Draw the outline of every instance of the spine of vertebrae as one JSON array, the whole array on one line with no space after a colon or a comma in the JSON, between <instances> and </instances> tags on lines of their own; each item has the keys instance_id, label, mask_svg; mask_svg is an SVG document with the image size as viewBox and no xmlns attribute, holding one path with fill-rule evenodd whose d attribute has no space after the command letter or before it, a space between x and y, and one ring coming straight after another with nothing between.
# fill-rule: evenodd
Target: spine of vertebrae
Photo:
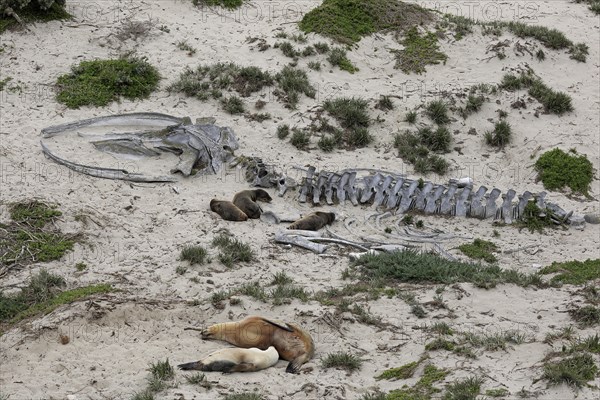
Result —
<instances>
[{"instance_id":1,"label":"spine of vertebrae","mask_svg":"<svg viewBox=\"0 0 600 400\"><path fill-rule=\"evenodd\" d=\"M310 202L318 206L323 200L327 205L343 204L348 200L355 206L362 204L368 204L398 213L404 213L414 210L427 214L456 216L498 220L508 224L529 217L536 217L527 210L536 210L539 216L547 215L558 224L569 224L569 218L573 215L572 211L568 213L554 203L546 202L546 192L534 194L528 191L519 196L512 188L502 195L500 189L494 188L489 193L487 187L481 186L475 191L471 178L451 179L447 185L437 184L420 180L409 179L403 176L379 172L364 176L357 175L362 170L350 169L338 172L316 171L316 167L310 166L299 187L298 201L302 203ZM246 177L254 186L269 187L278 187L281 195L296 182L283 175L276 174L273 169L256 159L247 169ZM537 207L527 207L530 202L534 203Z\"/></svg>"}]
</instances>

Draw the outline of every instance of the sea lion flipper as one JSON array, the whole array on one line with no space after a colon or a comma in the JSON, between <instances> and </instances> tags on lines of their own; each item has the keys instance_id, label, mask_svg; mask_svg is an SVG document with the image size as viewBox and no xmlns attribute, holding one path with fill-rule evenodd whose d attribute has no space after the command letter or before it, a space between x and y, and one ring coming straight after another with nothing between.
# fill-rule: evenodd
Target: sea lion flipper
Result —
<instances>
[{"instance_id":1,"label":"sea lion flipper","mask_svg":"<svg viewBox=\"0 0 600 400\"><path fill-rule=\"evenodd\" d=\"M231 372L251 372L256 370L257 369L255 364L243 362L236 365L228 371Z\"/></svg>"},{"instance_id":2,"label":"sea lion flipper","mask_svg":"<svg viewBox=\"0 0 600 400\"><path fill-rule=\"evenodd\" d=\"M262 317L262 320L272 325L289 332L293 332L294 331L292 327L290 327L287 323L280 321L267 319L267 318Z\"/></svg>"},{"instance_id":3,"label":"sea lion flipper","mask_svg":"<svg viewBox=\"0 0 600 400\"><path fill-rule=\"evenodd\" d=\"M215 361L208 364L204 365L203 371L218 371L226 373L233 372L233 371L237 364L232 361L224 360L222 361Z\"/></svg>"},{"instance_id":4,"label":"sea lion flipper","mask_svg":"<svg viewBox=\"0 0 600 400\"><path fill-rule=\"evenodd\" d=\"M182 370L200 370L202 366L202 364L198 362L188 362L190 363L179 364L177 367Z\"/></svg>"},{"instance_id":5,"label":"sea lion flipper","mask_svg":"<svg viewBox=\"0 0 600 400\"><path fill-rule=\"evenodd\" d=\"M299 371L302 364L300 363L299 358L296 358L289 363L286 369L287 374L288 373L299 374Z\"/></svg>"}]
</instances>

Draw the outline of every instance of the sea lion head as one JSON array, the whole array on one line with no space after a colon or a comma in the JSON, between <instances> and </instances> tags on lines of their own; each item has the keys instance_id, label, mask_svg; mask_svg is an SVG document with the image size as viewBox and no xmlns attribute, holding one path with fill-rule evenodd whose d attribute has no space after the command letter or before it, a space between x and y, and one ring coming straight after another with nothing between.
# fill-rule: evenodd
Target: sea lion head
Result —
<instances>
[{"instance_id":1,"label":"sea lion head","mask_svg":"<svg viewBox=\"0 0 600 400\"><path fill-rule=\"evenodd\" d=\"M255 189L254 192L256 199L261 201L270 202L272 201L272 199L268 192L263 189Z\"/></svg>"},{"instance_id":2,"label":"sea lion head","mask_svg":"<svg viewBox=\"0 0 600 400\"><path fill-rule=\"evenodd\" d=\"M321 212L319 211L315 213L319 216L319 217L324 219L328 225L334 222L335 220L335 213L331 212Z\"/></svg>"}]
</instances>

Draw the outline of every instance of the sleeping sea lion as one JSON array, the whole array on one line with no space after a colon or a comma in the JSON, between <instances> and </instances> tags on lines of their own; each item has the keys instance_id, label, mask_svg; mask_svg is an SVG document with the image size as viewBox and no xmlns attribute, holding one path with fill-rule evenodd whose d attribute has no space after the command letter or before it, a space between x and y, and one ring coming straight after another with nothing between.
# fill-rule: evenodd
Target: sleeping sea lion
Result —
<instances>
[{"instance_id":1,"label":"sleeping sea lion","mask_svg":"<svg viewBox=\"0 0 600 400\"><path fill-rule=\"evenodd\" d=\"M240 209L250 218L256 219L261 217L262 210L260 206L256 203L257 200L260 201L270 202L272 199L270 195L265 190L261 189L257 189L253 190L246 190L239 192L235 195L233 199L233 203Z\"/></svg>"},{"instance_id":2,"label":"sleeping sea lion","mask_svg":"<svg viewBox=\"0 0 600 400\"><path fill-rule=\"evenodd\" d=\"M257 348L244 349L236 348L227 348L216 351L210 354L202 360L178 365L178 369L187 370L214 371L219 371L224 373L239 372L251 372L261 370L275 365L279 359L279 355L275 347L270 346L267 350L263 351Z\"/></svg>"},{"instance_id":3,"label":"sleeping sea lion","mask_svg":"<svg viewBox=\"0 0 600 400\"><path fill-rule=\"evenodd\" d=\"M315 349L313 340L309 333L294 324L272 320L258 316L249 316L240 321L216 324L201 330L202 339L210 339L223 340L240 347L266 349L273 345L283 360L290 361L285 372L298 373L301 366L313 357Z\"/></svg>"},{"instance_id":4,"label":"sleeping sea lion","mask_svg":"<svg viewBox=\"0 0 600 400\"><path fill-rule=\"evenodd\" d=\"M318 211L307 215L291 224L287 229L300 230L309 230L316 231L328 224L330 224L335 221L335 214L332 212L322 212Z\"/></svg>"},{"instance_id":5,"label":"sleeping sea lion","mask_svg":"<svg viewBox=\"0 0 600 400\"><path fill-rule=\"evenodd\" d=\"M214 212L220 215L224 220L235 221L245 221L248 219L247 215L230 201L212 199L210 203L210 209Z\"/></svg>"}]
</instances>

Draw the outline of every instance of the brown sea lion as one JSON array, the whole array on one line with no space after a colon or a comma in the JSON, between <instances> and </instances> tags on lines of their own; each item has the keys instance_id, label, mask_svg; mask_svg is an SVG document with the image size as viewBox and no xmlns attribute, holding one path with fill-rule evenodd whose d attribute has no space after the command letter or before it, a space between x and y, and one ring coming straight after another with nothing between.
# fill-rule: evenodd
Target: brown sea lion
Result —
<instances>
[{"instance_id":1,"label":"brown sea lion","mask_svg":"<svg viewBox=\"0 0 600 400\"><path fill-rule=\"evenodd\" d=\"M202 360L178 365L179 369L185 370L218 371L226 373L237 372L252 372L268 368L276 364L279 359L279 355L275 347L270 346L267 350L263 351L257 348L244 349L236 348L227 348L216 351L210 354Z\"/></svg>"},{"instance_id":2,"label":"brown sea lion","mask_svg":"<svg viewBox=\"0 0 600 400\"><path fill-rule=\"evenodd\" d=\"M210 209L214 212L220 215L224 220L233 221L245 221L248 219L247 215L230 201L212 199L210 203Z\"/></svg>"},{"instance_id":3,"label":"brown sea lion","mask_svg":"<svg viewBox=\"0 0 600 400\"><path fill-rule=\"evenodd\" d=\"M313 340L309 333L294 324L272 320L258 316L249 316L240 321L216 324L201 330L202 339L210 339L223 340L240 347L266 349L273 345L283 360L290 361L285 372L298 373L301 366L313 357L315 349Z\"/></svg>"},{"instance_id":4,"label":"brown sea lion","mask_svg":"<svg viewBox=\"0 0 600 400\"><path fill-rule=\"evenodd\" d=\"M255 201L261 201L270 202L272 199L270 195L265 190L261 189L255 189L253 190L246 190L239 192L235 195L233 199L233 203L245 213L250 218L256 219L261 217L262 210L260 206Z\"/></svg>"},{"instance_id":5,"label":"brown sea lion","mask_svg":"<svg viewBox=\"0 0 600 400\"><path fill-rule=\"evenodd\" d=\"M330 224L335 221L335 214L331 212L322 212L318 211L307 215L291 224L287 229L300 230L309 230L316 231L328 224Z\"/></svg>"}]
</instances>

